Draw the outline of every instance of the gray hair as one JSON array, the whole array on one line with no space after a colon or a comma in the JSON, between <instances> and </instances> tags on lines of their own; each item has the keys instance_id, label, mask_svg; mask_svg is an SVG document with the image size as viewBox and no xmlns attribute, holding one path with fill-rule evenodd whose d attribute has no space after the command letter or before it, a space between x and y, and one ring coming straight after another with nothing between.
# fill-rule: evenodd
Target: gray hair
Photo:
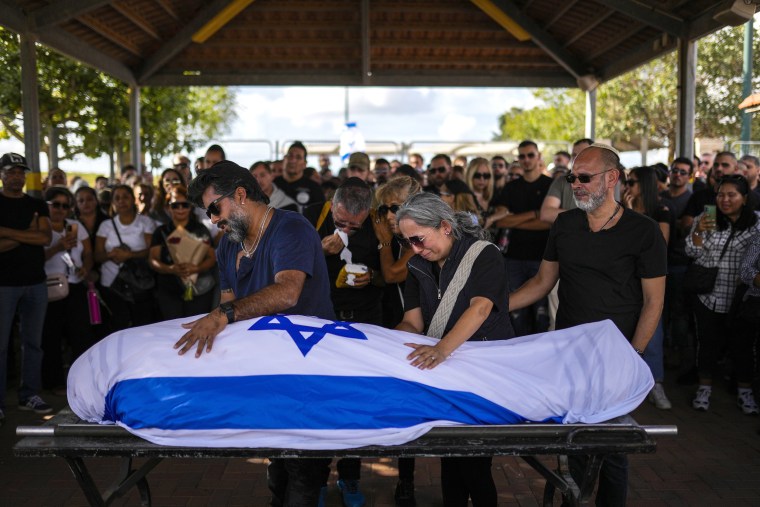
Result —
<instances>
[{"instance_id":1,"label":"gray hair","mask_svg":"<svg viewBox=\"0 0 760 507\"><path fill-rule=\"evenodd\" d=\"M333 197L333 205L342 204L348 213L352 215L358 215L366 212L371 208L373 195L371 190L366 184L362 185L348 184L342 184L336 191Z\"/></svg>"},{"instance_id":2,"label":"gray hair","mask_svg":"<svg viewBox=\"0 0 760 507\"><path fill-rule=\"evenodd\" d=\"M472 215L466 212L456 212L436 194L423 192L409 197L396 214L397 223L404 219L409 219L421 227L439 228L443 220L451 224L453 236L458 240L466 236L470 236L480 239L488 239L488 233L473 221Z\"/></svg>"}]
</instances>

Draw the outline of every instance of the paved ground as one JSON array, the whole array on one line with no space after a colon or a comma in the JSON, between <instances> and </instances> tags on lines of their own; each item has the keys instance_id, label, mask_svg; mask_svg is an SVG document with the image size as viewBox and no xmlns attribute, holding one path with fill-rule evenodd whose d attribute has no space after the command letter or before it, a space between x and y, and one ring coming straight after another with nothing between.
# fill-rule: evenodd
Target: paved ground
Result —
<instances>
[{"instance_id":1,"label":"paved ground","mask_svg":"<svg viewBox=\"0 0 760 507\"><path fill-rule=\"evenodd\" d=\"M735 404L735 398L725 386L716 386L710 413L694 412L688 404L695 388L667 384L667 391L675 405L672 411L659 411L645 402L633 415L642 424L677 424L680 436L659 440L656 454L631 456L629 506L759 506L760 500L760 419L742 414ZM149 476L155 506L265 506L268 498L264 460L165 460ZM12 456L16 425L34 425L43 421L42 417L12 407L7 412L7 422L0 430L0 506L82 506L86 504L70 471L61 459L20 459ZM493 471L500 494L500 506L540 506L544 480L527 465L515 458L496 458ZM394 459L364 460L362 486L370 507L392 507L396 472ZM439 491L440 481L438 459L419 459L417 463L417 496L420 507L441 506ZM105 487L117 469L119 460L104 458L87 460L100 486ZM339 506L340 501L332 473L328 506ZM118 500L114 505L140 506L138 495L133 492L128 498ZM58 409L65 405L65 398L46 393L44 397ZM12 406L15 402L15 392L10 392L8 400Z\"/></svg>"}]
</instances>

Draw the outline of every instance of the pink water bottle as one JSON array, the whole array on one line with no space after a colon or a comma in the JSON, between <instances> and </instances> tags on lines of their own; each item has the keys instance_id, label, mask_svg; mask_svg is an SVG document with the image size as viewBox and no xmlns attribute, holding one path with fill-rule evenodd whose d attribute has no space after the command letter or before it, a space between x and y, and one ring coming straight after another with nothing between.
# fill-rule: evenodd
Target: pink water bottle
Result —
<instances>
[{"instance_id":1,"label":"pink water bottle","mask_svg":"<svg viewBox=\"0 0 760 507\"><path fill-rule=\"evenodd\" d=\"M100 306L97 293L93 282L88 282L88 286L87 297L89 309L90 321L91 324L101 324L101 319Z\"/></svg>"}]
</instances>

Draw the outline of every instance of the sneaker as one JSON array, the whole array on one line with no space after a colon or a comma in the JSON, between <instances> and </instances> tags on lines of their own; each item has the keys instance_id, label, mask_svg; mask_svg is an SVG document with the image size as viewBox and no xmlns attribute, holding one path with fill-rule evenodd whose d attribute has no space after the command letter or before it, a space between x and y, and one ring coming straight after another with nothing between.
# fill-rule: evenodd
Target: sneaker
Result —
<instances>
[{"instance_id":1,"label":"sneaker","mask_svg":"<svg viewBox=\"0 0 760 507\"><path fill-rule=\"evenodd\" d=\"M29 398L23 402L19 402L19 409L27 411L33 411L38 414L46 414L52 412L52 407L42 400L42 398L37 395L34 395Z\"/></svg>"},{"instance_id":2,"label":"sneaker","mask_svg":"<svg viewBox=\"0 0 760 507\"><path fill-rule=\"evenodd\" d=\"M398 507L414 507L417 505L414 493L414 483L409 480L399 480L396 487L394 496L396 505Z\"/></svg>"},{"instance_id":3,"label":"sneaker","mask_svg":"<svg viewBox=\"0 0 760 507\"><path fill-rule=\"evenodd\" d=\"M325 507L326 498L328 489L327 485L325 485L321 487L318 501L317 507Z\"/></svg>"},{"instance_id":4,"label":"sneaker","mask_svg":"<svg viewBox=\"0 0 760 507\"><path fill-rule=\"evenodd\" d=\"M343 503L345 507L363 507L366 502L364 495L359 490L359 480L345 480L339 479L337 482L338 488L341 490L342 494Z\"/></svg>"},{"instance_id":5,"label":"sneaker","mask_svg":"<svg viewBox=\"0 0 760 507\"><path fill-rule=\"evenodd\" d=\"M654 387L653 387L648 396L648 400L655 405L656 408L663 410L668 410L672 408L672 404L667 397L664 391L664 389L661 383L655 383Z\"/></svg>"},{"instance_id":6,"label":"sneaker","mask_svg":"<svg viewBox=\"0 0 760 507\"><path fill-rule=\"evenodd\" d=\"M760 413L760 409L757 404L754 398L752 390L746 390L738 394L737 402L738 406L742 409L743 413L747 415L752 415Z\"/></svg>"},{"instance_id":7,"label":"sneaker","mask_svg":"<svg viewBox=\"0 0 760 507\"><path fill-rule=\"evenodd\" d=\"M708 411L710 403L711 387L701 386L697 391L696 396L692 402L692 406L695 410Z\"/></svg>"}]
</instances>

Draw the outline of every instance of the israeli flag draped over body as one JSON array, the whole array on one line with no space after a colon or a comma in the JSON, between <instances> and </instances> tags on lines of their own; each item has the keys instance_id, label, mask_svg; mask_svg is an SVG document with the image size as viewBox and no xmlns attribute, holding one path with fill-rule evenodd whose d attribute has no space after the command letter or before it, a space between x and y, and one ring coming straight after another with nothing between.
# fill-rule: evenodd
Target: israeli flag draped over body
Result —
<instances>
[{"instance_id":1,"label":"israeli flag draped over body","mask_svg":"<svg viewBox=\"0 0 760 507\"><path fill-rule=\"evenodd\" d=\"M531 422L596 423L629 413L641 403L654 383L648 368L610 320L564 330L501 341L466 342L446 362L431 370L420 370L409 365L407 343L434 344L434 339L370 325L327 321L303 316L272 316L231 324L215 339L213 351L195 359L193 350L180 357L172 345L186 332L179 324L192 319L168 321L115 333L88 350L70 369L67 398L73 411L86 422L115 423L146 440L163 445L202 447L259 447L305 449L338 449L375 445L396 445L411 441L437 425L498 425Z\"/></svg>"}]
</instances>

